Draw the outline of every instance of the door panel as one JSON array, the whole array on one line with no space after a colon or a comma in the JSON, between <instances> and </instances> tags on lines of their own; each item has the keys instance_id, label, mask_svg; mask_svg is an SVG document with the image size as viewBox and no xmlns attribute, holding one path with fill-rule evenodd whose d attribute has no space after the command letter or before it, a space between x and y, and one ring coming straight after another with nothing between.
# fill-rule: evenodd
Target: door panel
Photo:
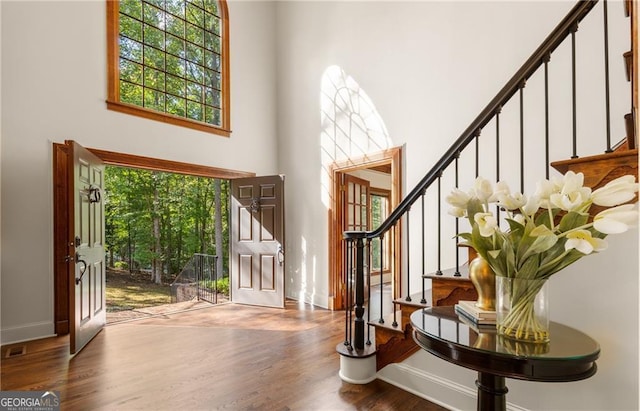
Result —
<instances>
[{"instance_id":1,"label":"door panel","mask_svg":"<svg viewBox=\"0 0 640 411\"><path fill-rule=\"evenodd\" d=\"M231 208L231 286L232 302L274 307L284 307L284 263L283 259L284 235L284 178L280 176L269 176L231 180L232 201Z\"/></svg>"},{"instance_id":2,"label":"door panel","mask_svg":"<svg viewBox=\"0 0 640 411\"><path fill-rule=\"evenodd\" d=\"M102 200L104 189L104 166L101 160L80 145L72 141L66 141L69 152L69 166L68 177L70 217L68 231L70 238L68 238L70 263L68 268L70 316L71 322L70 350L72 354L81 350L104 326L106 322L104 246L104 204Z\"/></svg>"}]
</instances>

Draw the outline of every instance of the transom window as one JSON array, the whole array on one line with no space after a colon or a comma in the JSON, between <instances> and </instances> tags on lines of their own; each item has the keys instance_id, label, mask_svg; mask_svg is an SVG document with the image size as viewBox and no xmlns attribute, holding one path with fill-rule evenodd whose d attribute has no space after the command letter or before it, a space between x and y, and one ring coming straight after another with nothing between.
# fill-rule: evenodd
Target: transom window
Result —
<instances>
[{"instance_id":1,"label":"transom window","mask_svg":"<svg viewBox=\"0 0 640 411\"><path fill-rule=\"evenodd\" d=\"M230 134L229 117L228 40L228 20L225 0L107 0L109 62L109 88L108 107L111 109L227 136Z\"/></svg>"}]
</instances>

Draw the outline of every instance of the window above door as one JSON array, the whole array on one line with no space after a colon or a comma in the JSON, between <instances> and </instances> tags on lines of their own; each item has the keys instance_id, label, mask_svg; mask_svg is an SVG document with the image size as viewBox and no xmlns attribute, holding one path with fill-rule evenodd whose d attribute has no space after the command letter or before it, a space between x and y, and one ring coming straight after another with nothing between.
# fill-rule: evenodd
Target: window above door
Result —
<instances>
[{"instance_id":1,"label":"window above door","mask_svg":"<svg viewBox=\"0 0 640 411\"><path fill-rule=\"evenodd\" d=\"M112 110L225 136L230 136L230 124L228 11L226 0L107 0L108 84L108 94L107 107Z\"/></svg>"}]
</instances>

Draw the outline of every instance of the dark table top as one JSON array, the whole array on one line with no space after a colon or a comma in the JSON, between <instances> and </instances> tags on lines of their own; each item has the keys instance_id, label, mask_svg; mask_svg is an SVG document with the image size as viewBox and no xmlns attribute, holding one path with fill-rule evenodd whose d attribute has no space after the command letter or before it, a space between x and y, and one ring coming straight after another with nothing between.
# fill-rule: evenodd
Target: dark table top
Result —
<instances>
[{"instance_id":1,"label":"dark table top","mask_svg":"<svg viewBox=\"0 0 640 411\"><path fill-rule=\"evenodd\" d=\"M599 356L600 350L599 344L589 336L577 330L559 323L550 322L550 342L542 344L520 342L498 335L494 327L488 326L476 327L458 316L452 306L420 309L411 315L411 320L414 330L414 340L424 349L432 354L455 364L481 372L499 376L532 381L563 382L585 379L595 374L597 367L595 361Z\"/></svg>"}]
</instances>

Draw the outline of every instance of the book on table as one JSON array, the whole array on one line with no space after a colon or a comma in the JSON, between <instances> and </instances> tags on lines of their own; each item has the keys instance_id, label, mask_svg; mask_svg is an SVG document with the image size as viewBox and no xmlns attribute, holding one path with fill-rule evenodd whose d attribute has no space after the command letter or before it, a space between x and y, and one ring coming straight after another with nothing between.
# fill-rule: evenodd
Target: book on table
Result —
<instances>
[{"instance_id":1,"label":"book on table","mask_svg":"<svg viewBox=\"0 0 640 411\"><path fill-rule=\"evenodd\" d=\"M467 315L465 316L470 320L478 324L495 324L496 318L496 312L493 310L485 310L481 309L475 305L476 301L468 301L460 300L455 306L455 311L459 314Z\"/></svg>"},{"instance_id":2,"label":"book on table","mask_svg":"<svg viewBox=\"0 0 640 411\"><path fill-rule=\"evenodd\" d=\"M483 333L496 333L496 325L495 321L491 322L485 322L481 321L480 323L469 317L466 313L458 311L456 308L456 312L461 323L467 325L471 329L477 332L478 334Z\"/></svg>"},{"instance_id":3,"label":"book on table","mask_svg":"<svg viewBox=\"0 0 640 411\"><path fill-rule=\"evenodd\" d=\"M478 318L467 312L459 305L457 304L453 307L460 320L468 325L471 325L476 328L483 327L495 327L496 323L495 319Z\"/></svg>"}]
</instances>

